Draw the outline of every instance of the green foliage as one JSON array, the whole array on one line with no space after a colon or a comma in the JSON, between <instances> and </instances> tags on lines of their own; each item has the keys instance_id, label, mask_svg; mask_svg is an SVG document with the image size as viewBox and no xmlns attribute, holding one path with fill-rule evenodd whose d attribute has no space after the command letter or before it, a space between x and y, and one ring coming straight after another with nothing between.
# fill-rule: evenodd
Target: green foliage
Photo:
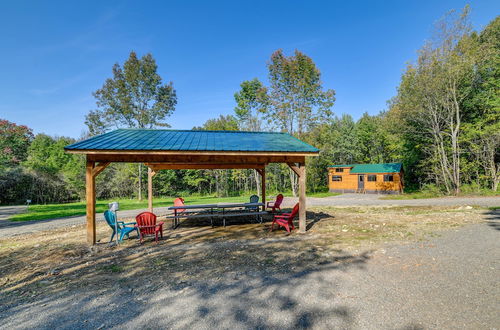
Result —
<instances>
[{"instance_id":1,"label":"green foliage","mask_svg":"<svg viewBox=\"0 0 500 330\"><path fill-rule=\"evenodd\" d=\"M500 178L500 122L498 74L500 70L499 28L498 17L478 35L471 30L468 20L468 6L461 14L451 13L438 22L434 39L423 46L419 53L418 62L409 65L401 80L397 97L390 103L389 117L395 118L399 128L395 135L402 141L402 154L407 174L407 184L418 186L431 183L444 188L447 193L459 194L462 185L475 183L483 185L489 184L492 190L496 191Z\"/></svg>"},{"instance_id":2,"label":"green foliage","mask_svg":"<svg viewBox=\"0 0 500 330\"><path fill-rule=\"evenodd\" d=\"M323 90L320 71L316 66L312 59L296 49L294 55L288 57L284 55L282 50L278 50L271 55L270 61L268 64L270 86L268 87L269 105L266 113L268 119L280 129L289 133L300 137L311 129L317 124L326 121L331 118L332 113L331 110L335 100L335 92L332 90Z\"/></svg>"},{"instance_id":3,"label":"green foliage","mask_svg":"<svg viewBox=\"0 0 500 330\"><path fill-rule=\"evenodd\" d=\"M477 194L497 194L500 180L500 16L479 32L472 31L467 21L468 11L467 7L461 15L450 14L438 23L435 36L421 48L417 62L409 64L401 78L396 97L388 102L388 110L375 115L364 114L357 122L349 115L333 116L331 109L335 100L334 90L323 90L320 71L309 57L298 51L286 57L281 50L274 52L268 64L268 87L257 79L242 82L235 98L235 115L224 115L208 120L199 130L264 130L272 128L288 132L320 149L320 156L307 158L307 189L309 194L327 195L327 166L334 164L359 163L403 162L407 195L387 198L428 198L450 193ZM29 128L0 119L0 203L22 203L28 198L39 204L84 199L84 157L64 153L63 147L74 140L62 137L56 138L41 134L34 137ZM163 84L158 74L155 60L148 54L140 59L132 52L123 66L115 65L112 77L95 94L98 110L91 111L85 119L92 135L103 132L114 126L135 127L166 126L165 120L174 110L177 99L172 84ZM260 189L260 176L253 170L177 170L158 172L153 181L156 198L167 196L211 195L217 197L253 194ZM97 177L96 194L99 199L117 199L136 196L143 192L141 181L148 179L145 171L139 172L137 164L113 163ZM266 169L268 195L296 191L296 179L285 164L269 164ZM78 212L85 213L82 203Z\"/></svg>"},{"instance_id":4,"label":"green foliage","mask_svg":"<svg viewBox=\"0 0 500 330\"><path fill-rule=\"evenodd\" d=\"M240 84L240 91L234 94L234 97L237 104L234 110L239 121L240 128L244 130L255 131L259 131L262 129L262 125L260 116L266 113L267 108L269 105L269 99L266 88L256 77L253 80L245 81Z\"/></svg>"},{"instance_id":5,"label":"green foliage","mask_svg":"<svg viewBox=\"0 0 500 330\"><path fill-rule=\"evenodd\" d=\"M177 102L176 92L172 83L163 84L162 79L157 72L157 65L151 54L147 54L139 59L135 52L131 52L129 58L122 66L115 64L113 68L113 78L107 79L102 88L98 90L93 94L97 101L97 110L90 111L85 122L89 129L92 136L106 131L111 127L146 128L152 128L158 126L169 126L165 121L166 117L170 116L174 110Z\"/></svg>"},{"instance_id":6,"label":"green foliage","mask_svg":"<svg viewBox=\"0 0 500 330\"><path fill-rule=\"evenodd\" d=\"M220 115L219 118L207 120L203 126L204 127L195 127L192 129L199 130L217 130L230 131L234 131L238 130L238 122L237 118L231 115Z\"/></svg>"},{"instance_id":7,"label":"green foliage","mask_svg":"<svg viewBox=\"0 0 500 330\"><path fill-rule=\"evenodd\" d=\"M32 130L25 126L16 124L0 118L0 170L4 169L8 167L16 166L21 162L25 160L27 156L27 149L33 137Z\"/></svg>"}]
</instances>

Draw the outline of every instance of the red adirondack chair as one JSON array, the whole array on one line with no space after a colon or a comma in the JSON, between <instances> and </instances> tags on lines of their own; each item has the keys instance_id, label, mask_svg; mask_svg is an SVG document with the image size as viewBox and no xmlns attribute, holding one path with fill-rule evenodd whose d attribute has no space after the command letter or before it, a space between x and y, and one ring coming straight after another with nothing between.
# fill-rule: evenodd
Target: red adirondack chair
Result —
<instances>
[{"instance_id":1,"label":"red adirondack chair","mask_svg":"<svg viewBox=\"0 0 500 330\"><path fill-rule=\"evenodd\" d=\"M173 203L175 207L176 206L184 206L184 199L180 197L179 197L175 199ZM185 209L177 209L176 208L175 213L181 213L187 210Z\"/></svg>"},{"instance_id":2,"label":"red adirondack chair","mask_svg":"<svg viewBox=\"0 0 500 330\"><path fill-rule=\"evenodd\" d=\"M275 223L285 228L289 233L293 230L295 229L293 222L293 220L298 213L299 211L299 203L297 203L294 207L291 213L285 213L278 215L274 215L273 221L271 225L270 231L273 231Z\"/></svg>"},{"instance_id":3,"label":"red adirondack chair","mask_svg":"<svg viewBox=\"0 0 500 330\"><path fill-rule=\"evenodd\" d=\"M184 213L187 210L183 208L180 209L174 209L174 215L175 217L173 221L172 228L176 228L179 221L180 220L176 217L180 214ZM174 206L184 206L184 199L180 197L178 197L173 201Z\"/></svg>"},{"instance_id":4,"label":"red adirondack chair","mask_svg":"<svg viewBox=\"0 0 500 330\"><path fill-rule=\"evenodd\" d=\"M135 226L139 231L139 236L141 244L144 236L153 235L155 236L155 241L158 242L158 233L163 239L163 226L164 222L155 223L157 216L150 212L143 212L136 216L136 220L137 224Z\"/></svg>"},{"instance_id":5,"label":"red adirondack chair","mask_svg":"<svg viewBox=\"0 0 500 330\"><path fill-rule=\"evenodd\" d=\"M278 194L280 195L277 195L276 200L273 202L268 202L267 204L267 208L271 208L273 213L277 210L275 209L281 210L280 206L283 200L284 196L282 194Z\"/></svg>"}]
</instances>

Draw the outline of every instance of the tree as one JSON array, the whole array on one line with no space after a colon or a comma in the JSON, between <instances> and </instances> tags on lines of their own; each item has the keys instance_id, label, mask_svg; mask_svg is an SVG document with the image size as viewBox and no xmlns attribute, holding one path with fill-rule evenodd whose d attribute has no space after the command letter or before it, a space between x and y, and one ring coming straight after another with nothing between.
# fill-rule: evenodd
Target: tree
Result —
<instances>
[{"instance_id":1,"label":"tree","mask_svg":"<svg viewBox=\"0 0 500 330\"><path fill-rule=\"evenodd\" d=\"M58 183L61 188L59 188L61 195L65 194L68 196L62 200L73 199L77 197L83 197L84 187L84 157L80 155L69 154L64 151L64 146L74 143L74 139L66 137L52 137L45 134L38 134L33 140L27 151L28 155L26 161L22 163L25 168L39 177L44 178L47 182Z\"/></svg>"},{"instance_id":2,"label":"tree","mask_svg":"<svg viewBox=\"0 0 500 330\"><path fill-rule=\"evenodd\" d=\"M192 129L197 130L215 130L234 131L238 130L238 121L234 116L230 115L220 115L219 118L214 119L210 119L205 122L202 127L195 127Z\"/></svg>"},{"instance_id":3,"label":"tree","mask_svg":"<svg viewBox=\"0 0 500 330\"><path fill-rule=\"evenodd\" d=\"M331 108L335 100L335 92L331 90L323 90L320 71L309 57L297 50L292 56L285 56L281 49L273 53L267 66L269 73L269 88L264 87L262 83L256 79L250 81L246 81L241 84L241 91L235 94L236 106L235 111L239 118L249 127L248 121L258 117L261 112L269 123L290 134L300 138L311 129L323 122L330 120L332 115ZM294 172L290 170L290 177L293 194L297 195L298 185L297 178Z\"/></svg>"},{"instance_id":4,"label":"tree","mask_svg":"<svg viewBox=\"0 0 500 330\"><path fill-rule=\"evenodd\" d=\"M417 63L409 65L403 77L398 92L398 106L404 114L407 129L412 132L411 136L424 138L420 145L426 152L428 156L426 165L433 174L437 184L441 183L445 188L447 192L459 193L461 182L461 145L462 121L464 115L465 103L470 96L475 82L476 53L475 44L471 38L471 29L468 20L468 7L457 17L456 12L451 12L437 24L434 40L425 44L420 51Z\"/></svg>"},{"instance_id":5,"label":"tree","mask_svg":"<svg viewBox=\"0 0 500 330\"><path fill-rule=\"evenodd\" d=\"M500 54L500 16L498 16L478 35L473 35L473 41L477 43L477 84L473 85L472 95L469 101L465 103L467 114L463 128L464 132L463 139L467 149L474 157L471 161L474 165L483 169L483 175L477 174L477 180L489 184L493 191L497 191L500 180Z\"/></svg>"},{"instance_id":6,"label":"tree","mask_svg":"<svg viewBox=\"0 0 500 330\"><path fill-rule=\"evenodd\" d=\"M256 78L252 79L254 80L244 81L240 84L240 91L234 94L234 97L237 105L234 110L239 121L239 125L240 129L248 131L263 131L263 126L262 117L266 112L269 105L269 99L266 87ZM253 174L258 195L261 196L261 175L254 169Z\"/></svg>"},{"instance_id":7,"label":"tree","mask_svg":"<svg viewBox=\"0 0 500 330\"><path fill-rule=\"evenodd\" d=\"M187 183L193 186L204 184L210 184L211 178L215 178L215 188L217 196L221 197L228 195L230 189L227 172L232 170L219 170L187 170L185 177ZM196 127L193 129L202 130L211 130L234 131L238 131L238 121L233 115L220 115L219 118L207 120L202 127ZM208 176L204 175L207 173L209 174Z\"/></svg>"},{"instance_id":8,"label":"tree","mask_svg":"<svg viewBox=\"0 0 500 330\"><path fill-rule=\"evenodd\" d=\"M234 97L237 104L234 110L239 120L241 129L251 131L262 131L262 122L261 117L266 111L269 101L266 87L256 78L252 79L254 80L244 81L240 84L240 91L234 94Z\"/></svg>"},{"instance_id":9,"label":"tree","mask_svg":"<svg viewBox=\"0 0 500 330\"><path fill-rule=\"evenodd\" d=\"M268 64L270 87L269 88L269 105L267 113L268 118L277 126L288 133L299 137L317 124L330 118L332 114L331 109L335 100L335 92L332 90L323 90L320 71L316 66L312 59L296 49L294 55L288 57L283 54L282 50L278 50L272 54L270 61Z\"/></svg>"},{"instance_id":10,"label":"tree","mask_svg":"<svg viewBox=\"0 0 500 330\"><path fill-rule=\"evenodd\" d=\"M6 120L0 119L0 169L4 169L8 167L16 166L26 159L27 155L27 151L30 144L34 137L31 129L26 126L13 123Z\"/></svg>"},{"instance_id":11,"label":"tree","mask_svg":"<svg viewBox=\"0 0 500 330\"><path fill-rule=\"evenodd\" d=\"M164 120L174 112L177 101L177 95L172 83L163 84L162 79L157 72L157 65L152 55L148 54L139 59L133 50L121 68L118 63L113 66L113 77L106 80L102 88L93 93L98 109L90 111L85 122L92 135L103 133L112 127L143 128L166 127L170 126ZM142 200L142 164L139 164L139 200Z\"/></svg>"}]
</instances>

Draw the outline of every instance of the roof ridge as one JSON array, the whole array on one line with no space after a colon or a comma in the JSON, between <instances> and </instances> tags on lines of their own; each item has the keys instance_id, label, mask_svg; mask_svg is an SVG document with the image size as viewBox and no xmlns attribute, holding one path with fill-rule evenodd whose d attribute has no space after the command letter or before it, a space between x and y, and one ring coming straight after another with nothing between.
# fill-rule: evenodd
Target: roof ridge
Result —
<instances>
[{"instance_id":1,"label":"roof ridge","mask_svg":"<svg viewBox=\"0 0 500 330\"><path fill-rule=\"evenodd\" d=\"M185 129L168 129L146 128L118 128L118 129L105 133L103 134L105 134L118 130L131 130L156 131L160 131L181 132L214 132L235 133L248 133L253 134L251 133L266 134L285 134L289 135L293 137L294 136L286 132L261 131L255 131L223 130L205 130L191 129L193 130Z\"/></svg>"}]
</instances>

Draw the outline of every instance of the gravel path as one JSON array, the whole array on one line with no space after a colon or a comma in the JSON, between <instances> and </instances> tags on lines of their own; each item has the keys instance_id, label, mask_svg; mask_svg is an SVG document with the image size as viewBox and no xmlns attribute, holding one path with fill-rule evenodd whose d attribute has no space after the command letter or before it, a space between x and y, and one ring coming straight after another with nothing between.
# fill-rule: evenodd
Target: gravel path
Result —
<instances>
[{"instance_id":1,"label":"gravel path","mask_svg":"<svg viewBox=\"0 0 500 330\"><path fill-rule=\"evenodd\" d=\"M462 197L457 198L453 197L426 199L402 200L387 200L379 199L381 196L373 194L341 194L343 195L321 198L307 198L307 206L314 206L354 207L359 206L466 206L464 205L487 207L496 206L500 206L500 197L470 197L466 198ZM85 223L85 216L79 216L56 219L16 222L5 220L11 215L25 210L25 206L10 206L6 207L0 207L0 235L7 237L57 228ZM121 218L133 218L139 213L148 210L142 209L138 210L119 211L118 216ZM290 207L299 201L297 198L284 198L283 207ZM167 207L159 207L154 209L155 214L163 215L168 213ZM103 214L97 214L96 219L99 221L104 221Z\"/></svg>"},{"instance_id":2,"label":"gravel path","mask_svg":"<svg viewBox=\"0 0 500 330\"><path fill-rule=\"evenodd\" d=\"M155 329L163 328L198 329L222 328L229 329L267 328L358 329L457 329L496 329L500 327L500 285L500 243L499 234L500 212L490 212L489 222L462 227L458 229L441 232L442 236L426 242L392 245L373 251L353 251L351 256L332 255L332 263L313 265L306 271L275 274L254 272L238 273L230 269L227 277L201 280L193 283L181 282L171 286L153 281L147 283L138 291L128 288L124 279L119 289L89 287L76 292L54 292L52 299L36 300L28 304L0 308L1 329L57 328L62 329L86 328Z\"/></svg>"},{"instance_id":3,"label":"gravel path","mask_svg":"<svg viewBox=\"0 0 500 330\"><path fill-rule=\"evenodd\" d=\"M385 197L384 195L368 194L343 194L331 197L317 198L309 197L307 200L309 206L336 206L340 207L371 206L466 206L464 205L487 207L500 206L500 196L492 197L448 197L425 199L393 200L379 199ZM298 198L285 198L285 204L288 205L298 202Z\"/></svg>"}]
</instances>

